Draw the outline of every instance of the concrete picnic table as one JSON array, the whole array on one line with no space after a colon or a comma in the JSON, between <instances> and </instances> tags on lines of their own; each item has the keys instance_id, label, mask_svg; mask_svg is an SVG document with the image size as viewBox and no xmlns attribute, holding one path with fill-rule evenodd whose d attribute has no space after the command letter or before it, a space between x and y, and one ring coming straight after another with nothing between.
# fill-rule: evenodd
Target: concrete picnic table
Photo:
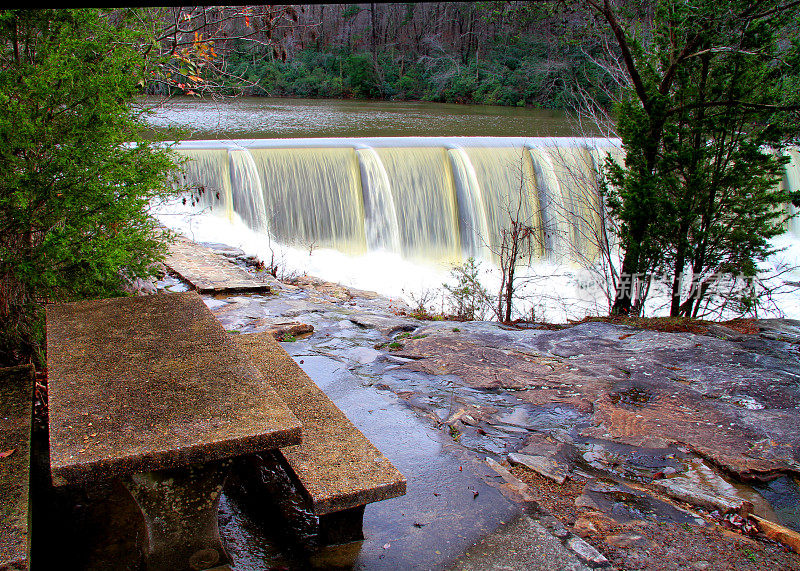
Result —
<instances>
[{"instance_id":1,"label":"concrete picnic table","mask_svg":"<svg viewBox=\"0 0 800 571\"><path fill-rule=\"evenodd\" d=\"M120 478L143 511L148 536L147 569L205 569L231 562L218 537L217 512L221 490L232 458L301 443L301 424L249 361L243 356L197 294L190 292L49 305L46 311L50 453L53 485L82 484Z\"/></svg>"}]
</instances>

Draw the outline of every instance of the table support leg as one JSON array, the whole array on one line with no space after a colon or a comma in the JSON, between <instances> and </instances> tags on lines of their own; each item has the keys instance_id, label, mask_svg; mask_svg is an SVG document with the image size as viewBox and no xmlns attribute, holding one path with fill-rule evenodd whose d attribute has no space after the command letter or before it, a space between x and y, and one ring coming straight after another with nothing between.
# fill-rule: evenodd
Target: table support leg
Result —
<instances>
[{"instance_id":1,"label":"table support leg","mask_svg":"<svg viewBox=\"0 0 800 571\"><path fill-rule=\"evenodd\" d=\"M363 540L363 519L365 507L364 505L340 511L322 515L319 518L319 522L320 536L323 544L327 545L334 544L340 544Z\"/></svg>"},{"instance_id":2,"label":"table support leg","mask_svg":"<svg viewBox=\"0 0 800 571\"><path fill-rule=\"evenodd\" d=\"M231 562L221 542L217 520L220 494L230 467L230 461L221 461L133 475L123 481L144 515L148 541L146 567L148 571L164 571L168 570L195 571L213 568Z\"/></svg>"}]
</instances>

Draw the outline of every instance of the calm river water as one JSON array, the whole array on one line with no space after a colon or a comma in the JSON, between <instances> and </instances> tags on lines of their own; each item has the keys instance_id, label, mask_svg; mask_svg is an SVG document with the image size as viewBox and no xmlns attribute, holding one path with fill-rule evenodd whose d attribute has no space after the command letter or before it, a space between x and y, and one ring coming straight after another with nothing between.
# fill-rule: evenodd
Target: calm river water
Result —
<instances>
[{"instance_id":1,"label":"calm river water","mask_svg":"<svg viewBox=\"0 0 800 571\"><path fill-rule=\"evenodd\" d=\"M201 99L190 97L179 97L166 102L151 97L142 102L155 110L148 122L159 130L172 127L183 130L180 139L228 139L338 137L429 136L561 137L578 135L574 120L562 112L524 108L409 102L259 98Z\"/></svg>"}]
</instances>

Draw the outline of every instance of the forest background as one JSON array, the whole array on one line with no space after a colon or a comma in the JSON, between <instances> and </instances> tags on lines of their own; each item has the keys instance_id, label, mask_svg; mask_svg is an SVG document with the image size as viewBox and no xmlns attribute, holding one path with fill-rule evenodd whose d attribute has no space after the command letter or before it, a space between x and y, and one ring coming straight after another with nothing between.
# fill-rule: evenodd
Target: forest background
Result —
<instances>
[{"instance_id":1,"label":"forest background","mask_svg":"<svg viewBox=\"0 0 800 571\"><path fill-rule=\"evenodd\" d=\"M196 43L213 42L216 57L214 75L203 69L204 84L194 83L192 69L171 76L172 82L154 81L148 85L148 93L161 95L183 93L202 95L212 92L257 96L407 100L566 109L573 108L577 91L590 93L600 103L611 104L607 96L610 78L592 61L604 48L600 36L585 34L585 12L572 17L557 3L501 2L451 2L441 3L353 4L319 4L276 7L221 8L219 14L203 14L223 22L224 37L213 38L201 27ZM161 12L160 19L169 19L175 12ZM184 6L182 14L192 13Z\"/></svg>"}]
</instances>

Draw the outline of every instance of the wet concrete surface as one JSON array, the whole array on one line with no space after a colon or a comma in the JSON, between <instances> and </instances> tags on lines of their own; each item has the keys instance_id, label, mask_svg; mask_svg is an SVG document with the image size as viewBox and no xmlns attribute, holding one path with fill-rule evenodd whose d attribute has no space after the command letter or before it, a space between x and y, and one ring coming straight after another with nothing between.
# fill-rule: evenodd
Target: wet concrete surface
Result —
<instances>
[{"instance_id":1,"label":"wet concrete surface","mask_svg":"<svg viewBox=\"0 0 800 571\"><path fill-rule=\"evenodd\" d=\"M0 369L0 462L0 569L12 569L25 568L28 556L29 538L29 526L28 522L31 445L32 402L34 390L34 370L31 365Z\"/></svg>"},{"instance_id":2,"label":"wet concrete surface","mask_svg":"<svg viewBox=\"0 0 800 571\"><path fill-rule=\"evenodd\" d=\"M383 452L408 480L406 496L368 505L364 517L365 540L357 551L340 547L324 548L310 557L306 563L323 568L337 565L347 552L353 559L347 564L359 568L394 569L442 567L479 539L520 514L520 507L505 497L490 484L499 481L499 477L477 457L450 441L440 432L421 422L392 391L376 389L348 370L341 361L314 353L312 339L299 342L283 344L305 371L379 450ZM234 569L259 569L259 563L249 560L235 563ZM323 343L325 352L331 349L330 343ZM255 537L248 540L259 542L262 538Z\"/></svg>"},{"instance_id":3,"label":"wet concrete surface","mask_svg":"<svg viewBox=\"0 0 800 571\"><path fill-rule=\"evenodd\" d=\"M244 357L196 293L188 292L55 304L47 306L47 352L51 467L55 484L87 482L219 460L301 442L301 425L270 385L266 386L248 358Z\"/></svg>"}]
</instances>

